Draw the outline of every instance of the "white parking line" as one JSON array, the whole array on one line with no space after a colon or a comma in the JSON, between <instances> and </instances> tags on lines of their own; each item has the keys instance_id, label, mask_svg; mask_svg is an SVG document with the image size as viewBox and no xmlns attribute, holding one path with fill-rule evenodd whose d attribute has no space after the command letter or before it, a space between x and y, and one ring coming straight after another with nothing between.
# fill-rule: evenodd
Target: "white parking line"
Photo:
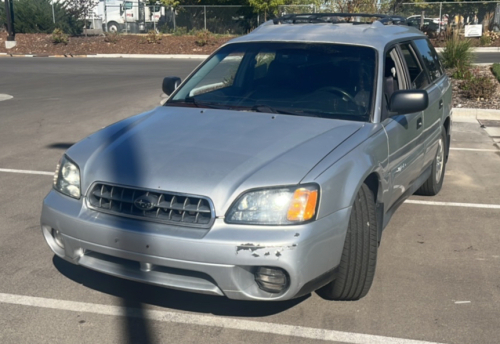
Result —
<instances>
[{"instance_id":1,"label":"white parking line","mask_svg":"<svg viewBox=\"0 0 500 344\"><path fill-rule=\"evenodd\" d=\"M48 175L53 176L54 174L54 172L39 171L27 170L10 169L6 169L0 168L0 172L12 173L25 174L31 174L44 175Z\"/></svg>"},{"instance_id":2,"label":"white parking line","mask_svg":"<svg viewBox=\"0 0 500 344\"><path fill-rule=\"evenodd\" d=\"M451 150L462 151L467 151L484 152L500 152L500 150L496 149L484 149L466 148L455 148L453 147L449 149Z\"/></svg>"},{"instance_id":3,"label":"white parking line","mask_svg":"<svg viewBox=\"0 0 500 344\"><path fill-rule=\"evenodd\" d=\"M3 101L8 100L13 98L13 96L6 94L0 94L0 101Z\"/></svg>"},{"instance_id":4,"label":"white parking line","mask_svg":"<svg viewBox=\"0 0 500 344\"><path fill-rule=\"evenodd\" d=\"M492 204L483 204L469 203L447 202L426 201L412 200L406 200L405 203L413 204L428 205L444 206L461 207L475 208L494 209L500 209L500 205Z\"/></svg>"},{"instance_id":5,"label":"white parking line","mask_svg":"<svg viewBox=\"0 0 500 344\"><path fill-rule=\"evenodd\" d=\"M223 328L237 330L257 332L319 340L332 341L360 344L437 344L437 343L407 339L354 333L298 326L270 323L213 316L170 312L165 311L145 310L143 314L143 318L156 321ZM102 315L115 316L128 316L137 317L139 312L134 312L133 309L127 309L123 307L61 300L19 295L0 293L0 303L19 305L59 310L90 313Z\"/></svg>"}]
</instances>

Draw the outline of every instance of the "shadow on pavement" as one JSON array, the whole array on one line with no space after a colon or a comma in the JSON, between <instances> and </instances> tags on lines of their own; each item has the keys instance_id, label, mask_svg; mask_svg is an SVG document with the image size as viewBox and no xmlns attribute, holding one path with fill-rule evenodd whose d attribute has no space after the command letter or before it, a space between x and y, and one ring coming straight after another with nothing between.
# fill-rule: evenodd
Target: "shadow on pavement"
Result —
<instances>
[{"instance_id":1,"label":"shadow on pavement","mask_svg":"<svg viewBox=\"0 0 500 344\"><path fill-rule=\"evenodd\" d=\"M53 262L55 267L66 277L89 288L124 299L126 307L136 308L143 304L147 304L167 308L200 313L208 313L216 315L247 317L261 317L280 313L306 300L310 295L291 300L279 302L265 302L232 300L222 297L192 293L159 287L131 281L107 275L69 263L54 255Z\"/></svg>"},{"instance_id":2,"label":"shadow on pavement","mask_svg":"<svg viewBox=\"0 0 500 344\"><path fill-rule=\"evenodd\" d=\"M73 143L75 142L61 142L57 143L54 143L46 146L47 148L52 149L59 149L66 150L75 144Z\"/></svg>"}]
</instances>

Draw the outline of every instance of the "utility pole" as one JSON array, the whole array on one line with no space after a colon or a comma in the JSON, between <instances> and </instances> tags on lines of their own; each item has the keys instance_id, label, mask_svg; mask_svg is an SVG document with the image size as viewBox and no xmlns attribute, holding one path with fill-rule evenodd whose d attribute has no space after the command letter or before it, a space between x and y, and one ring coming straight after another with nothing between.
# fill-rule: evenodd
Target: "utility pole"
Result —
<instances>
[{"instance_id":1,"label":"utility pole","mask_svg":"<svg viewBox=\"0 0 500 344\"><path fill-rule=\"evenodd\" d=\"M5 0L5 11L7 23L7 30L8 34L7 41L15 41L15 33L14 24L13 7L12 0Z\"/></svg>"},{"instance_id":2,"label":"utility pole","mask_svg":"<svg viewBox=\"0 0 500 344\"><path fill-rule=\"evenodd\" d=\"M52 11L53 21L54 25L56 23L55 18L54 2L53 0L52 0L51 5L52 3Z\"/></svg>"}]
</instances>

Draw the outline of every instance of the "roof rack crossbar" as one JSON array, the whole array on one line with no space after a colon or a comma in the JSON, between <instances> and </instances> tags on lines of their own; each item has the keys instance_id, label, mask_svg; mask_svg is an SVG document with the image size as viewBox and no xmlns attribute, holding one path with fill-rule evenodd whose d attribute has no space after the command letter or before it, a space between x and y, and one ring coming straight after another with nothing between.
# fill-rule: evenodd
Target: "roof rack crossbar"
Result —
<instances>
[{"instance_id":1,"label":"roof rack crossbar","mask_svg":"<svg viewBox=\"0 0 500 344\"><path fill-rule=\"evenodd\" d=\"M332 21L325 20L325 18L338 17L353 17L376 18L383 19L392 17L387 15L381 14L357 13L303 13L301 14L289 14L273 19L273 24L290 23L326 23Z\"/></svg>"}]
</instances>

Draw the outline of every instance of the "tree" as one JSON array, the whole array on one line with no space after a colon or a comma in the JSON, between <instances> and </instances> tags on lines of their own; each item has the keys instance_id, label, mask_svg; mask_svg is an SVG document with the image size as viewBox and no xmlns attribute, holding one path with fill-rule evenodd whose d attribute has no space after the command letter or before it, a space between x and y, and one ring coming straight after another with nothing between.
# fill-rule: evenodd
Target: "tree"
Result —
<instances>
[{"instance_id":1,"label":"tree","mask_svg":"<svg viewBox=\"0 0 500 344\"><path fill-rule=\"evenodd\" d=\"M253 7L255 12L264 12L264 19L267 20L267 14L270 13L276 13L278 8L278 6L283 5L285 4L285 0L248 0L251 7L252 6Z\"/></svg>"},{"instance_id":2,"label":"tree","mask_svg":"<svg viewBox=\"0 0 500 344\"><path fill-rule=\"evenodd\" d=\"M377 13L379 12L377 4L377 0L329 0L326 5L330 8L332 12L349 13Z\"/></svg>"},{"instance_id":3,"label":"tree","mask_svg":"<svg viewBox=\"0 0 500 344\"><path fill-rule=\"evenodd\" d=\"M21 33L49 33L53 31L55 27L53 21L51 4L50 4L49 0L14 0L13 5L14 19L16 32ZM5 24L6 20L3 3L0 7L0 22ZM58 15L60 10L60 5L57 9Z\"/></svg>"},{"instance_id":4,"label":"tree","mask_svg":"<svg viewBox=\"0 0 500 344\"><path fill-rule=\"evenodd\" d=\"M66 34L77 35L82 33L84 26L84 19L86 15L94 6L93 0L67 0L64 2L55 2L52 4L51 0L13 0L15 29L19 33L52 33L55 28L61 28ZM5 21L5 11L2 11L3 6L0 6L0 22L2 26ZM52 7L54 10L54 15L52 12Z\"/></svg>"},{"instance_id":5,"label":"tree","mask_svg":"<svg viewBox=\"0 0 500 344\"><path fill-rule=\"evenodd\" d=\"M81 20L85 20L88 16L92 9L96 7L98 3L94 0L65 0L64 5L63 5L69 17L76 21ZM85 35L86 33L86 24L85 27Z\"/></svg>"}]
</instances>

